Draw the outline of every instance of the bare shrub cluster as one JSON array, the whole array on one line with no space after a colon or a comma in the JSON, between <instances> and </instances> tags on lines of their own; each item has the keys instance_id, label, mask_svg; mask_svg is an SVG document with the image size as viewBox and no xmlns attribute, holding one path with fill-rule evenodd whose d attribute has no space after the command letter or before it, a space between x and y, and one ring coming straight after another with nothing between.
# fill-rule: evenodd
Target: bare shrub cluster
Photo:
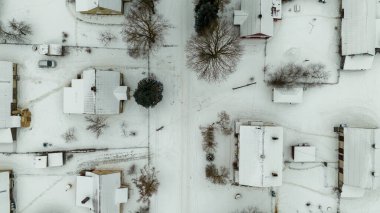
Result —
<instances>
[{"instance_id":1,"label":"bare shrub cluster","mask_svg":"<svg viewBox=\"0 0 380 213\"><path fill-rule=\"evenodd\" d=\"M0 25L0 38L6 42L10 41L15 42L24 42L27 38L28 36L32 34L31 26L23 21L18 21L15 19L13 19L8 22L8 26L6 27L1 24Z\"/></svg>"},{"instance_id":2,"label":"bare shrub cluster","mask_svg":"<svg viewBox=\"0 0 380 213\"><path fill-rule=\"evenodd\" d=\"M144 168L140 170L140 174L141 173L139 177L135 179L133 179L133 183L135 184L139 191L140 197L138 200L144 202L144 203L149 202L151 196L157 192L160 183L159 182L156 175L157 173L154 167L150 168L152 167L145 166Z\"/></svg>"},{"instance_id":3,"label":"bare shrub cluster","mask_svg":"<svg viewBox=\"0 0 380 213\"><path fill-rule=\"evenodd\" d=\"M136 0L127 13L126 17L126 21L124 26L121 32L123 39L123 41L127 43L129 50L128 52L130 56L135 58L142 57L147 57L151 52L156 50L158 47L162 46L164 39L164 34L167 30L169 26L168 22L160 15L155 12L155 0Z\"/></svg>"},{"instance_id":4,"label":"bare shrub cluster","mask_svg":"<svg viewBox=\"0 0 380 213\"><path fill-rule=\"evenodd\" d=\"M107 120L105 117L97 116L86 116L85 118L88 123L89 123L86 129L92 132L96 135L97 138L99 138L99 136L103 134L105 129L109 127L106 121Z\"/></svg>"},{"instance_id":5,"label":"bare shrub cluster","mask_svg":"<svg viewBox=\"0 0 380 213\"><path fill-rule=\"evenodd\" d=\"M269 75L269 80L267 80L267 85L275 87L294 87L302 85L303 86L313 86L317 85L322 84L327 80L329 76L329 72L325 70L325 65L317 63L309 64L305 66L293 63L289 63L283 66L282 66L275 72Z\"/></svg>"},{"instance_id":6,"label":"bare shrub cluster","mask_svg":"<svg viewBox=\"0 0 380 213\"><path fill-rule=\"evenodd\" d=\"M208 127L200 127L202 136L203 137L203 141L202 146L203 150L207 153L213 153L216 151L216 147L217 143L215 142L215 138L214 129L215 129L213 125L209 125Z\"/></svg>"},{"instance_id":7,"label":"bare shrub cluster","mask_svg":"<svg viewBox=\"0 0 380 213\"><path fill-rule=\"evenodd\" d=\"M216 165L211 163L206 166L205 171L206 178L212 182L212 183L217 184L224 185L228 183L228 179L229 175L228 169L225 167L220 167L219 169L215 166Z\"/></svg>"},{"instance_id":8,"label":"bare shrub cluster","mask_svg":"<svg viewBox=\"0 0 380 213\"><path fill-rule=\"evenodd\" d=\"M242 48L240 44L240 39L239 34L231 23L225 19L223 19L217 22L216 26L201 35L193 35L188 42L186 48L187 66L192 69L197 73L199 79L203 79L210 82L222 80L235 71L237 64L242 54Z\"/></svg>"},{"instance_id":9,"label":"bare shrub cluster","mask_svg":"<svg viewBox=\"0 0 380 213\"><path fill-rule=\"evenodd\" d=\"M231 213L264 213L260 211L255 207L249 206L251 207L248 207L244 209L240 210L236 210L233 212Z\"/></svg>"},{"instance_id":10,"label":"bare shrub cluster","mask_svg":"<svg viewBox=\"0 0 380 213\"><path fill-rule=\"evenodd\" d=\"M109 45L111 42L116 40L117 38L116 36L109 31L102 31L104 32L100 32L99 35L98 40L105 46L109 46Z\"/></svg>"},{"instance_id":11,"label":"bare shrub cluster","mask_svg":"<svg viewBox=\"0 0 380 213\"><path fill-rule=\"evenodd\" d=\"M62 137L66 143L69 143L77 140L76 133L76 129L74 128L69 128L66 132L62 134Z\"/></svg>"},{"instance_id":12,"label":"bare shrub cluster","mask_svg":"<svg viewBox=\"0 0 380 213\"><path fill-rule=\"evenodd\" d=\"M223 134L226 135L231 135L233 131L233 129L231 127L231 123L230 116L225 112L227 111L223 111L218 114L218 116L219 120L216 123L220 129Z\"/></svg>"},{"instance_id":13,"label":"bare shrub cluster","mask_svg":"<svg viewBox=\"0 0 380 213\"><path fill-rule=\"evenodd\" d=\"M140 206L138 210L135 211L135 213L149 213L149 206Z\"/></svg>"}]
</instances>

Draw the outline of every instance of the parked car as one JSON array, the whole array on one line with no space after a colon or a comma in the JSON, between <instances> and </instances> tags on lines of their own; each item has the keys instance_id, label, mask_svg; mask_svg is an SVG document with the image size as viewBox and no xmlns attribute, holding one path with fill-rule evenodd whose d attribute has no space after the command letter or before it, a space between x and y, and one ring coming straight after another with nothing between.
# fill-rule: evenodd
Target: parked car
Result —
<instances>
[{"instance_id":1,"label":"parked car","mask_svg":"<svg viewBox=\"0 0 380 213\"><path fill-rule=\"evenodd\" d=\"M52 68L56 67L57 64L56 61L52 60L40 60L38 63L39 68Z\"/></svg>"}]
</instances>

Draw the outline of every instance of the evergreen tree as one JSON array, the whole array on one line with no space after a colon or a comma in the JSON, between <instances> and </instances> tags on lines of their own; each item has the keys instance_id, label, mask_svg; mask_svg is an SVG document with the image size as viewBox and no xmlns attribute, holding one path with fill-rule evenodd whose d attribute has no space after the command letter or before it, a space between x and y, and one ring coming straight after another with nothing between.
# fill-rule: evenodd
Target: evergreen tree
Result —
<instances>
[{"instance_id":1,"label":"evergreen tree","mask_svg":"<svg viewBox=\"0 0 380 213\"><path fill-rule=\"evenodd\" d=\"M209 28L217 21L218 15L218 8L219 10L217 3L213 0L200 0L196 6L195 9L195 31L199 34L203 34L204 30Z\"/></svg>"},{"instance_id":2,"label":"evergreen tree","mask_svg":"<svg viewBox=\"0 0 380 213\"><path fill-rule=\"evenodd\" d=\"M138 88L134 93L134 97L137 103L145 107L146 108L153 107L162 100L163 96L162 97L163 88L163 84L160 82L151 77L147 77L149 78L142 79L138 84Z\"/></svg>"}]
</instances>

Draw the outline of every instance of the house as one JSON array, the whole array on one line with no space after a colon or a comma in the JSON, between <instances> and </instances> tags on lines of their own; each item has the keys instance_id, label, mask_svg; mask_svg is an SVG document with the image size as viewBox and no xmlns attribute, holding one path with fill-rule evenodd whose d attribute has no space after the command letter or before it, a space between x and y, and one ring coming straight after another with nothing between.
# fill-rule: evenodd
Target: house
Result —
<instances>
[{"instance_id":1,"label":"house","mask_svg":"<svg viewBox=\"0 0 380 213\"><path fill-rule=\"evenodd\" d=\"M272 101L275 103L280 103L295 104L302 103L303 101L303 88L299 87L300 88L273 88L272 90L273 94Z\"/></svg>"},{"instance_id":2,"label":"house","mask_svg":"<svg viewBox=\"0 0 380 213\"><path fill-rule=\"evenodd\" d=\"M281 19L281 9L282 5L281 0L241 0L241 10L234 10L234 25L240 25L240 36L243 38L268 38L273 36L274 24L274 20Z\"/></svg>"},{"instance_id":3,"label":"house","mask_svg":"<svg viewBox=\"0 0 380 213\"><path fill-rule=\"evenodd\" d=\"M0 61L0 143L13 143L16 139L16 128L21 127L21 116L17 115L13 113L17 108L17 65L11 62L5 61Z\"/></svg>"},{"instance_id":4,"label":"house","mask_svg":"<svg viewBox=\"0 0 380 213\"><path fill-rule=\"evenodd\" d=\"M123 106L123 101L128 100L128 87L123 85L123 77L121 73L116 71L100 70L91 68L83 72L79 79L72 80L71 87L64 87L64 105L63 109L64 113L85 114L118 114L122 112Z\"/></svg>"},{"instance_id":5,"label":"house","mask_svg":"<svg viewBox=\"0 0 380 213\"><path fill-rule=\"evenodd\" d=\"M103 15L122 15L123 13L123 4L122 0L76 0L76 11L82 13L86 14Z\"/></svg>"},{"instance_id":6,"label":"house","mask_svg":"<svg viewBox=\"0 0 380 213\"><path fill-rule=\"evenodd\" d=\"M120 204L127 202L128 198L128 188L122 187L121 182L121 171L104 171L96 170L91 172L85 172L85 176L77 176L76 201L76 205L80 207L88 208L91 212L98 213L120 213L121 209Z\"/></svg>"},{"instance_id":7,"label":"house","mask_svg":"<svg viewBox=\"0 0 380 213\"><path fill-rule=\"evenodd\" d=\"M308 144L297 144L299 145L292 146L292 155L294 162L315 162L316 158L316 147L312 146L311 146Z\"/></svg>"},{"instance_id":8,"label":"house","mask_svg":"<svg viewBox=\"0 0 380 213\"><path fill-rule=\"evenodd\" d=\"M13 212L14 208L13 209L12 199L12 195L11 190L12 192L11 175L11 171L0 171L0 212L3 213L8 213Z\"/></svg>"},{"instance_id":9,"label":"house","mask_svg":"<svg viewBox=\"0 0 380 213\"><path fill-rule=\"evenodd\" d=\"M283 155L283 127L266 125L262 122L246 121L239 120L235 124L235 133L238 138L237 149L237 171L235 171L235 181L240 185L258 187L273 187L282 185Z\"/></svg>"},{"instance_id":10,"label":"house","mask_svg":"<svg viewBox=\"0 0 380 213\"><path fill-rule=\"evenodd\" d=\"M334 131L338 133L339 139L339 163L338 184L341 190L341 197L347 197L354 198L363 196L366 190L372 190L377 188L377 183L379 179L380 171L380 129L362 128L353 128L342 125L334 128Z\"/></svg>"},{"instance_id":11,"label":"house","mask_svg":"<svg viewBox=\"0 0 380 213\"><path fill-rule=\"evenodd\" d=\"M376 27L376 0L363 0L359 1L355 0L343 0L342 5L342 11L343 15L341 32L342 48L342 56L344 56L344 61L343 70L362 70L371 69L375 54L375 48L377 47L376 36L377 32Z\"/></svg>"}]
</instances>

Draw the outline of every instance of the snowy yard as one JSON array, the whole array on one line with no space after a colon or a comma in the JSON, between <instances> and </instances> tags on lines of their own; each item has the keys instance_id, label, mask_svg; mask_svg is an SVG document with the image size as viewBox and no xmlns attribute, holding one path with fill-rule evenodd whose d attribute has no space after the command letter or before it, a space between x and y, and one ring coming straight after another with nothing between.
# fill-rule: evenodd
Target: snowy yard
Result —
<instances>
[{"instance_id":1,"label":"snowy yard","mask_svg":"<svg viewBox=\"0 0 380 213\"><path fill-rule=\"evenodd\" d=\"M157 195L153 196L151 203L151 213L229 213L252 206L265 213L278 211L282 213L313 212L375 213L380 211L380 190L368 192L363 199L351 200L339 199L336 191L338 175L338 138L332 127L342 124L366 127L378 127L380 123L380 100L375 96L380 93L380 58L376 57L372 70L356 72L341 72L339 50L340 0L330 0L324 5L315 0L295 0L283 3L283 19L275 23L274 36L268 40L247 39L242 41L244 53L235 73L231 74L225 82L210 83L197 79L196 74L186 67L185 50L186 42L193 32L193 1L179 0L161 0L158 9L172 25L166 36L165 45L150 58L150 69L164 85L163 100L154 108L147 110L137 104L133 98L125 102L123 114L106 117L109 128L98 138L86 129L87 124L83 115L69 115L63 113L63 88L87 67L110 68L123 73L125 84L135 90L139 81L148 75L148 61L143 59L134 59L128 56L126 46L120 36L106 48L98 39L98 32L110 31L118 35L124 20L120 17L91 18L87 15L75 14L72 4L62 0L0 0L0 20L18 19L28 21L32 25L33 35L26 45L0 44L0 60L17 62L20 79L18 90L18 101L20 106L29 108L32 113L31 128L19 129L17 142L11 146L0 145L1 152L19 152L23 154L0 154L0 170L11 169L15 172L15 196L18 212L29 213L83 213L89 211L75 206L75 178L79 171L85 169L122 169L124 182L131 187L131 199L123 207L123 213L133 213L142 204L137 202L138 192L132 183L137 174L128 175L128 169L135 163L139 169L149 163L157 168L160 185ZM202 138L199 127L215 122L220 111L226 111L233 120L245 118L273 123L284 128L284 157L283 182L281 187L273 188L277 196L272 198L271 188L251 188L228 184L224 186L212 184L205 178L204 169L207 162L201 144ZM329 85L309 88L305 91L303 103L298 105L276 104L272 102L272 89L266 85L263 69L273 69L287 62L306 63L305 60L324 64L330 72ZM76 149L108 149L92 153L75 153L63 168L33 169L33 152L39 152ZM235 138L217 133L217 143L216 165L228 167L232 180L233 145ZM52 57L42 56L32 50L32 44L51 43L61 43L63 31L69 35L64 45L68 46L68 54L63 57ZM308 143L316 147L316 163L293 163L291 155L291 146L300 143ZM36 63L42 59L55 59L58 65L56 69L39 69ZM77 140L67 144L61 136L68 128L76 128ZM124 135L123 130L137 132L136 136ZM231 89L253 82L257 83L237 90ZM69 182L74 184L72 189L65 191L65 187ZM294 12L294 5L300 5L300 12ZM237 193L243 196L239 199L234 199ZM85 51L90 46L91 54ZM51 144L44 148L43 143Z\"/></svg>"}]
</instances>

